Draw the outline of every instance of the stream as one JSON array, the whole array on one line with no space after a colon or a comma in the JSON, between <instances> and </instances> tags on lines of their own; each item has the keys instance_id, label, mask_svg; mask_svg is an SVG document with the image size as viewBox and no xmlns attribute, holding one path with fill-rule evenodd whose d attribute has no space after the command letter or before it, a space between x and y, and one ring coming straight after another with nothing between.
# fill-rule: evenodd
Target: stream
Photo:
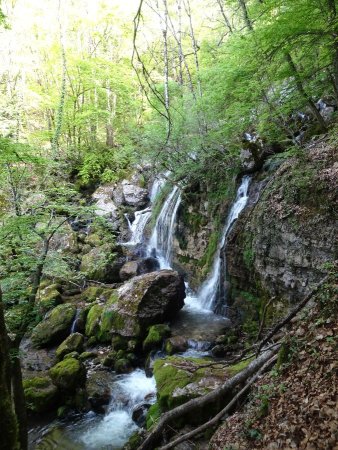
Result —
<instances>
[{"instance_id":1,"label":"stream","mask_svg":"<svg viewBox=\"0 0 338 450\"><path fill-rule=\"evenodd\" d=\"M132 411L143 402L151 403L156 401L156 387L154 377L148 378L143 370L137 369L129 374L112 376L112 396L105 415L90 412L72 420L50 422L44 426L34 427L30 433L30 448L38 450L56 449L71 450L101 450L105 449L116 450L121 449L131 435L139 427L132 421ZM188 349L179 356L186 357L208 357L211 344L231 323L228 319L213 312L220 295L222 283L222 270L221 251L225 244L227 236L232 226L247 203L250 177L244 177L238 189L236 198L231 208L215 255L211 273L197 292L193 292L186 281L186 292L185 305L171 325L172 335L184 337L188 342ZM161 269L172 269L172 246L176 223L176 214L181 202L181 190L175 185L164 202L146 248L146 254L157 258ZM136 213L132 224L127 216L130 233L130 240L123 244L129 246L144 244L144 231L151 214L151 207ZM152 203L166 182L160 175L154 182L150 197ZM227 300L222 298L223 303Z\"/></svg>"}]
</instances>

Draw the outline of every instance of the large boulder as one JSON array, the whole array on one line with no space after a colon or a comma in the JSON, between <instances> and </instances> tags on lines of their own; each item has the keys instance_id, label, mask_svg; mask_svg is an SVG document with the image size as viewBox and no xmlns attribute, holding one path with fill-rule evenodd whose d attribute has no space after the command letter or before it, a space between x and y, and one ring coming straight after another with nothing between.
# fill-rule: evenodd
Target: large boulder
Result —
<instances>
[{"instance_id":1,"label":"large boulder","mask_svg":"<svg viewBox=\"0 0 338 450\"><path fill-rule=\"evenodd\" d=\"M27 409L33 412L40 413L50 411L58 406L58 391L56 386L54 385L49 377L34 377L34 378L23 380L23 386L24 390Z\"/></svg>"},{"instance_id":2,"label":"large boulder","mask_svg":"<svg viewBox=\"0 0 338 450\"><path fill-rule=\"evenodd\" d=\"M51 346L53 345L60 344L70 333L72 323L76 313L76 306L69 304L61 304L53 309L45 316L44 320L37 325L33 330L31 337L33 345L38 348Z\"/></svg>"},{"instance_id":3,"label":"large boulder","mask_svg":"<svg viewBox=\"0 0 338 450\"><path fill-rule=\"evenodd\" d=\"M169 321L174 318L180 309L184 306L185 288L183 278L176 272L172 270L162 270L136 277L126 283L117 290L118 299L109 305L105 312L106 314L110 311L111 325L111 331L122 336L134 337L138 338L144 336L149 326Z\"/></svg>"},{"instance_id":4,"label":"large boulder","mask_svg":"<svg viewBox=\"0 0 338 450\"><path fill-rule=\"evenodd\" d=\"M159 269L159 264L157 259L150 257L146 257L148 258L143 258L138 260L126 262L122 267L119 274L122 281L126 281L136 276L148 273L150 273Z\"/></svg>"},{"instance_id":5,"label":"large boulder","mask_svg":"<svg viewBox=\"0 0 338 450\"><path fill-rule=\"evenodd\" d=\"M122 185L122 189L123 193L124 201L126 205L133 206L139 208L143 207L148 203L149 199L148 193L147 189L140 187L132 182L133 181L123 180Z\"/></svg>"},{"instance_id":6,"label":"large boulder","mask_svg":"<svg viewBox=\"0 0 338 450\"><path fill-rule=\"evenodd\" d=\"M177 272L170 270L162 270L136 277L126 283L118 289L112 292L109 298L104 305L100 304L93 305L88 314L86 326L86 335L89 337L94 336L98 342L109 342L112 335L118 335L127 338L134 338L139 341L146 337L149 326L170 321L184 305L185 289L183 278Z\"/></svg>"},{"instance_id":7,"label":"large boulder","mask_svg":"<svg viewBox=\"0 0 338 450\"><path fill-rule=\"evenodd\" d=\"M84 365L78 360L74 358L67 358L60 362L49 370L50 376L54 384L63 391L67 392L76 390L76 388L83 386L86 380L86 370Z\"/></svg>"}]
</instances>

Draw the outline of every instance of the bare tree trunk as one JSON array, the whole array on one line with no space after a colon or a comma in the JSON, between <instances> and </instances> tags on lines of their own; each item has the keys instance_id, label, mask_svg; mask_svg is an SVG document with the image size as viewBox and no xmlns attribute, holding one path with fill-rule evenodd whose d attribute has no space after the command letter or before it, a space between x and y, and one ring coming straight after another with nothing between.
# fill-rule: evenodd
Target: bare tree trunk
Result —
<instances>
[{"instance_id":1,"label":"bare tree trunk","mask_svg":"<svg viewBox=\"0 0 338 450\"><path fill-rule=\"evenodd\" d=\"M337 12L335 0L327 0L328 7L329 11L330 21L333 25L332 40L332 50L333 54L332 58L333 64L333 84L336 98L337 104L338 107L338 31Z\"/></svg>"},{"instance_id":2,"label":"bare tree trunk","mask_svg":"<svg viewBox=\"0 0 338 450\"><path fill-rule=\"evenodd\" d=\"M178 14L178 43L179 63L179 83L182 87L183 83L183 58L184 60L182 45L182 0L178 0L177 2Z\"/></svg>"},{"instance_id":3,"label":"bare tree trunk","mask_svg":"<svg viewBox=\"0 0 338 450\"><path fill-rule=\"evenodd\" d=\"M226 15L225 12L223 2L223 0L217 0L217 2L218 4L223 18L226 26L231 34L233 33L233 30L229 20Z\"/></svg>"},{"instance_id":4,"label":"bare tree trunk","mask_svg":"<svg viewBox=\"0 0 338 450\"><path fill-rule=\"evenodd\" d=\"M170 106L169 93L169 69L168 46L168 15L167 0L163 0L164 12L164 20L162 33L163 35L163 41L164 49L163 47L164 67L164 93L165 107L168 112Z\"/></svg>"},{"instance_id":5,"label":"bare tree trunk","mask_svg":"<svg viewBox=\"0 0 338 450\"><path fill-rule=\"evenodd\" d=\"M297 88L302 97L306 100L311 110L318 122L322 130L326 132L327 128L325 122L319 111L318 111L314 102L310 96L306 92L302 81L296 66L294 62L290 53L288 51L285 55L292 74L294 76Z\"/></svg>"},{"instance_id":6,"label":"bare tree trunk","mask_svg":"<svg viewBox=\"0 0 338 450\"><path fill-rule=\"evenodd\" d=\"M8 340L4 317L4 309L2 299L2 293L0 288L0 406L1 410L0 417L0 450L19 450L17 420L13 408L9 381L10 367Z\"/></svg>"},{"instance_id":7,"label":"bare tree trunk","mask_svg":"<svg viewBox=\"0 0 338 450\"><path fill-rule=\"evenodd\" d=\"M248 12L245 0L238 0L239 5L242 11L244 21L247 28L251 31L253 31L253 26L250 18Z\"/></svg>"},{"instance_id":8,"label":"bare tree trunk","mask_svg":"<svg viewBox=\"0 0 338 450\"><path fill-rule=\"evenodd\" d=\"M189 24L190 36L192 44L195 62L197 77L197 81L198 91L200 98L202 95L202 91L199 72L198 46L197 43L195 36L192 19L192 14L189 0L183 0L185 8L185 10L189 20Z\"/></svg>"},{"instance_id":9,"label":"bare tree trunk","mask_svg":"<svg viewBox=\"0 0 338 450\"><path fill-rule=\"evenodd\" d=\"M107 94L107 103L108 119L106 125L106 144L108 148L113 148L114 146L114 137L113 118L115 114L116 106L116 96L111 90L109 82L107 82L107 86L106 90Z\"/></svg>"}]
</instances>

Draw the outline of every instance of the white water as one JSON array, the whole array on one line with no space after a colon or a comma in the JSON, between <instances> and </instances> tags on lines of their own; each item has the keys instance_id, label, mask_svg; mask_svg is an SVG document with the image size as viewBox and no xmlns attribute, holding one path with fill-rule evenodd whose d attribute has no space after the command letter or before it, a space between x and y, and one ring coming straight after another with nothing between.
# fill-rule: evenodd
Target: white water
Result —
<instances>
[{"instance_id":1,"label":"white water","mask_svg":"<svg viewBox=\"0 0 338 450\"><path fill-rule=\"evenodd\" d=\"M181 194L178 187L174 186L171 192L165 201L158 217L153 231L147 248L147 252L149 256L156 257L159 261L161 269L170 269L171 267L173 241L174 231L176 223L176 214L181 201Z\"/></svg>"},{"instance_id":2,"label":"white water","mask_svg":"<svg viewBox=\"0 0 338 450\"><path fill-rule=\"evenodd\" d=\"M93 426L89 426L85 433L81 434L81 440L85 445L87 449L100 449L107 446L122 447L131 434L138 428L131 418L133 409L147 398L148 403L153 401L149 401L147 397L152 395L154 401L156 390L156 386L154 378L147 378L143 370L138 369L130 374L121 376L119 380L114 383L113 393L108 412L101 421Z\"/></svg>"},{"instance_id":3,"label":"white water","mask_svg":"<svg viewBox=\"0 0 338 450\"><path fill-rule=\"evenodd\" d=\"M222 233L222 238L219 243L217 251L214 259L212 271L209 277L202 285L198 293L198 297L199 301L204 308L208 310L213 310L219 293L220 284L221 266L222 263L221 258L221 251L224 246L226 238L227 237L232 226L237 219L242 210L245 208L248 198L248 191L250 180L250 178L246 176L242 180L240 187L238 189L236 199L232 206Z\"/></svg>"},{"instance_id":4,"label":"white water","mask_svg":"<svg viewBox=\"0 0 338 450\"><path fill-rule=\"evenodd\" d=\"M131 234L130 240L123 245L128 245L133 246L142 243L143 239L143 235L144 229L147 223L151 216L151 208L148 207L140 211L135 211L135 220L131 223L127 214L125 216L128 222L128 224Z\"/></svg>"},{"instance_id":5,"label":"white water","mask_svg":"<svg viewBox=\"0 0 338 450\"><path fill-rule=\"evenodd\" d=\"M70 334L72 334L76 332L77 324L79 317L81 309L77 308L75 317L71 326Z\"/></svg>"}]
</instances>

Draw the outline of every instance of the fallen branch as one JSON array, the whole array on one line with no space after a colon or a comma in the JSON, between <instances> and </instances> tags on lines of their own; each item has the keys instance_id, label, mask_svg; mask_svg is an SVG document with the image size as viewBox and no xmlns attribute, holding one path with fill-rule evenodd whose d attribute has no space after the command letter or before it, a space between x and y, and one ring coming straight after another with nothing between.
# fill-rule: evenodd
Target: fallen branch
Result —
<instances>
[{"instance_id":1,"label":"fallen branch","mask_svg":"<svg viewBox=\"0 0 338 450\"><path fill-rule=\"evenodd\" d=\"M282 328L288 323L297 315L299 311L301 311L313 296L318 290L327 280L328 276L325 276L309 294L300 302L295 306L287 316L275 325L275 326L268 334L260 343L257 349L256 355L258 354L263 346Z\"/></svg>"},{"instance_id":2,"label":"fallen branch","mask_svg":"<svg viewBox=\"0 0 338 450\"><path fill-rule=\"evenodd\" d=\"M168 444L161 447L159 450L168 450L174 447L180 443L185 441L193 437L218 423L226 413L228 413L231 409L242 396L249 390L252 385L266 369L276 362L277 358L277 355L275 355L265 363L259 370L247 383L233 398L219 413L207 422L198 427L191 431L179 437Z\"/></svg>"},{"instance_id":3,"label":"fallen branch","mask_svg":"<svg viewBox=\"0 0 338 450\"><path fill-rule=\"evenodd\" d=\"M218 401L237 386L245 381L259 370L277 351L278 347L259 356L258 358L253 361L243 370L233 377L226 381L223 385L216 389L201 397L193 399L163 414L158 423L148 435L144 442L138 447L138 450L153 450L160 439L167 424L195 410L204 407L210 403Z\"/></svg>"}]
</instances>

